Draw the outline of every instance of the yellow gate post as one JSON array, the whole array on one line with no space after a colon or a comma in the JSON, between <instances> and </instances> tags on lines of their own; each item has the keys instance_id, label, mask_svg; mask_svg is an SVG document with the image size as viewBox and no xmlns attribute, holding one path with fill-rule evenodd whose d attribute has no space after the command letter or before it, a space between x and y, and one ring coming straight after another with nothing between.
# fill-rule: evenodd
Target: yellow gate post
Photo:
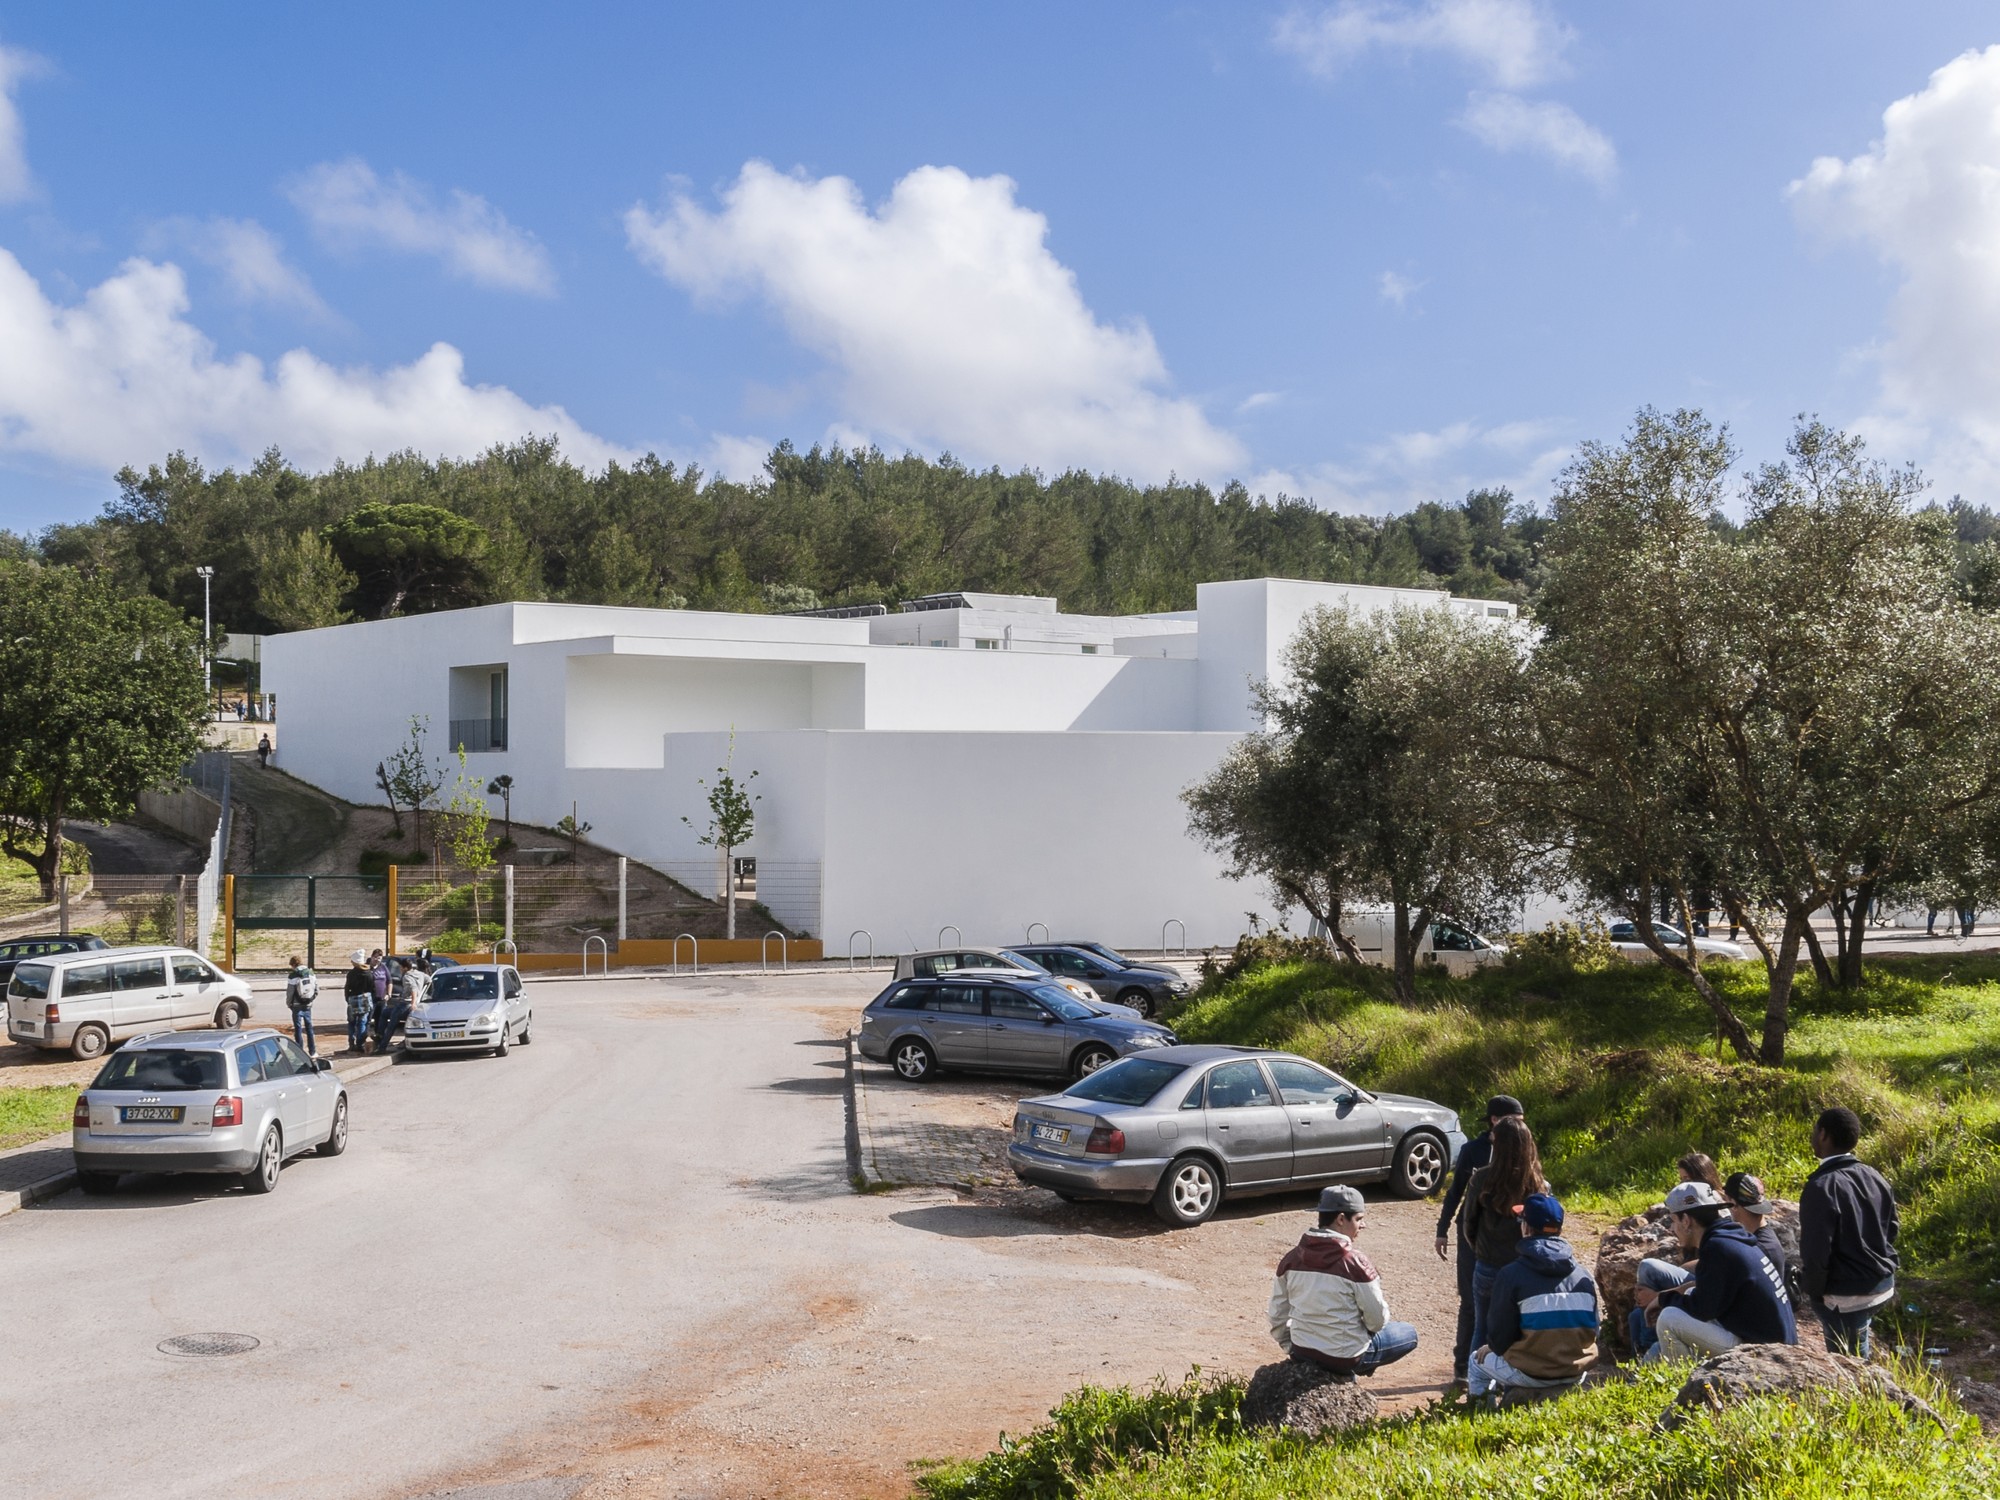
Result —
<instances>
[{"instance_id":1,"label":"yellow gate post","mask_svg":"<svg viewBox=\"0 0 2000 1500\"><path fill-rule=\"evenodd\" d=\"M396 952L398 935L397 910L399 884L398 879L399 867L392 859L387 866L386 910L386 945L385 952L392 955Z\"/></svg>"},{"instance_id":2,"label":"yellow gate post","mask_svg":"<svg viewBox=\"0 0 2000 1500\"><path fill-rule=\"evenodd\" d=\"M225 872L223 898L224 910L224 953L222 967L231 974L235 971L236 953L235 904L235 874Z\"/></svg>"}]
</instances>

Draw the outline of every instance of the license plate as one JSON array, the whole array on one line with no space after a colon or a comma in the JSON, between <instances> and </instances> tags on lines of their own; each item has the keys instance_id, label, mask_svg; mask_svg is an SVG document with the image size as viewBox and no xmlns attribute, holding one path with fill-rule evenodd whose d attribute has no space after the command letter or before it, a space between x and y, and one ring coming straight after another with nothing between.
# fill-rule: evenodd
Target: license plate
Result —
<instances>
[{"instance_id":1,"label":"license plate","mask_svg":"<svg viewBox=\"0 0 2000 1500\"><path fill-rule=\"evenodd\" d=\"M182 1121L184 1111L182 1106L125 1106L120 1109L120 1120L125 1123L178 1123Z\"/></svg>"},{"instance_id":2,"label":"license plate","mask_svg":"<svg viewBox=\"0 0 2000 1500\"><path fill-rule=\"evenodd\" d=\"M1068 1128L1047 1124L1035 1124L1032 1129L1032 1138L1039 1141L1046 1141L1054 1143L1066 1143L1069 1133Z\"/></svg>"},{"instance_id":3,"label":"license plate","mask_svg":"<svg viewBox=\"0 0 2000 1500\"><path fill-rule=\"evenodd\" d=\"M432 1032L433 1039L463 1039L466 1035L466 1031L462 1030L436 1030Z\"/></svg>"}]
</instances>

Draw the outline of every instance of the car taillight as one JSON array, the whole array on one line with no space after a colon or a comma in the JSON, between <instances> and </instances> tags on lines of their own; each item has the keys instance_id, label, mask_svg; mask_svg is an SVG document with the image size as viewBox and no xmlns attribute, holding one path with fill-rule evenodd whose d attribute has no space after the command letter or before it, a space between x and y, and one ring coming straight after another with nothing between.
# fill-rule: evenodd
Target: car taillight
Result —
<instances>
[{"instance_id":1,"label":"car taillight","mask_svg":"<svg viewBox=\"0 0 2000 1500\"><path fill-rule=\"evenodd\" d=\"M1092 1129L1085 1148L1088 1154L1120 1155L1126 1149L1126 1139L1121 1129L1104 1125L1098 1125Z\"/></svg>"},{"instance_id":2,"label":"car taillight","mask_svg":"<svg viewBox=\"0 0 2000 1500\"><path fill-rule=\"evenodd\" d=\"M80 1094L73 1108L72 1122L74 1127L81 1128L87 1128L90 1123L90 1111L87 1096Z\"/></svg>"},{"instance_id":3,"label":"car taillight","mask_svg":"<svg viewBox=\"0 0 2000 1500\"><path fill-rule=\"evenodd\" d=\"M224 1096L217 1099L213 1108L211 1122L213 1126L240 1126L244 1120L243 1100L236 1096Z\"/></svg>"},{"instance_id":4,"label":"car taillight","mask_svg":"<svg viewBox=\"0 0 2000 1500\"><path fill-rule=\"evenodd\" d=\"M53 1002L45 1006L45 1022L52 1025L60 1020L59 1006Z\"/></svg>"}]
</instances>

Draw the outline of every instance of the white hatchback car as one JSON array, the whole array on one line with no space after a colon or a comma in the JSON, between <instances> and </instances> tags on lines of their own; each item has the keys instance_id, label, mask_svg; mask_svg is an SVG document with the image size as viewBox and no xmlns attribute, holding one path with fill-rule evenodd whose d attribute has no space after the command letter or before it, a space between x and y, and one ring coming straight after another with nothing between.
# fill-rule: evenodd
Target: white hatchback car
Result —
<instances>
[{"instance_id":1,"label":"white hatchback car","mask_svg":"<svg viewBox=\"0 0 2000 1500\"><path fill-rule=\"evenodd\" d=\"M404 1025L405 1046L413 1054L447 1051L487 1051L504 1058L513 1042L531 1043L532 1008L518 971L510 965L460 965L442 969L433 976L429 993L421 1003L413 1007Z\"/></svg>"},{"instance_id":2,"label":"white hatchback car","mask_svg":"<svg viewBox=\"0 0 2000 1500\"><path fill-rule=\"evenodd\" d=\"M43 1049L67 1048L77 1059L97 1059L116 1042L164 1029L237 1028L254 1013L249 982L222 971L192 951L171 947L126 947L52 955L19 961L7 986L7 1037L11 1041Z\"/></svg>"}]
</instances>

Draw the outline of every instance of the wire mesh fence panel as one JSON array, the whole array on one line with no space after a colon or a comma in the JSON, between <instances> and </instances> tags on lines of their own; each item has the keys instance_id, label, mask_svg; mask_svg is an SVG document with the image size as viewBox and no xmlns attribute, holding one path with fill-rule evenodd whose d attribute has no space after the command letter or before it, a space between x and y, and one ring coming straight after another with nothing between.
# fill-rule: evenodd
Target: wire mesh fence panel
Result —
<instances>
[{"instance_id":1,"label":"wire mesh fence panel","mask_svg":"<svg viewBox=\"0 0 2000 1500\"><path fill-rule=\"evenodd\" d=\"M68 898L36 917L37 930L93 934L116 946L156 944L186 945L195 938L198 912L195 877L170 875L107 875L67 878Z\"/></svg>"}]
</instances>

